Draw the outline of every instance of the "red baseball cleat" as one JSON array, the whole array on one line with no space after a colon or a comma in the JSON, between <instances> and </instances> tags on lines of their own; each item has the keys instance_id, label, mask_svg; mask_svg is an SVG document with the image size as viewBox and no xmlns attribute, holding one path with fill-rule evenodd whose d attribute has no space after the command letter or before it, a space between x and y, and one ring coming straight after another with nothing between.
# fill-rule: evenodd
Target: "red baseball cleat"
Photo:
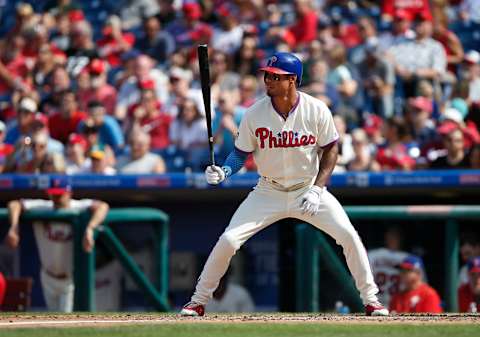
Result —
<instances>
[{"instance_id":1,"label":"red baseball cleat","mask_svg":"<svg viewBox=\"0 0 480 337\"><path fill-rule=\"evenodd\" d=\"M204 305L192 301L188 303L182 308L182 309L180 313L181 316L191 316L195 317L200 316L204 316L205 312L205 309Z\"/></svg>"},{"instance_id":2,"label":"red baseball cleat","mask_svg":"<svg viewBox=\"0 0 480 337\"><path fill-rule=\"evenodd\" d=\"M389 312L380 302L376 301L377 302L372 302L366 305L365 306L365 310L366 316L388 316Z\"/></svg>"}]
</instances>

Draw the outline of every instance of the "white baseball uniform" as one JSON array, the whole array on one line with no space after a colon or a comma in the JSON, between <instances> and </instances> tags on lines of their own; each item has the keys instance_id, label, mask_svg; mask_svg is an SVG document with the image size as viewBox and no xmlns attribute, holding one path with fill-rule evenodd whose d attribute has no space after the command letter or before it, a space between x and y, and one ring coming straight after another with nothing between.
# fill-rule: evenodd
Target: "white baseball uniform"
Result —
<instances>
[{"instance_id":1,"label":"white baseball uniform","mask_svg":"<svg viewBox=\"0 0 480 337\"><path fill-rule=\"evenodd\" d=\"M251 236L278 220L289 217L296 218L312 224L334 238L343 248L348 266L353 275L356 285L365 304L376 301L378 289L374 282L366 252L361 240L338 201L325 188L321 196L322 202L318 213L314 216L303 214L301 208L302 195L312 186L318 173L319 161L318 150L337 141L338 137L330 110L324 103L302 92L298 92L297 102L285 120L273 107L270 97L264 97L247 110L242 120L235 146L241 151L253 153L261 177L257 185L239 207L213 249L200 276L192 301L205 305L211 298L221 278L226 271L233 255Z\"/></svg>"},{"instance_id":2,"label":"white baseball uniform","mask_svg":"<svg viewBox=\"0 0 480 337\"><path fill-rule=\"evenodd\" d=\"M36 239L41 265L41 278L43 293L49 311L70 312L73 310L74 284L72 276L73 274L73 230L72 226L66 223L56 222L47 222L37 221L33 223L34 234ZM54 210L54 205L51 200L35 199L22 199L22 206L24 210ZM90 199L74 200L72 198L69 209L78 210L85 210L91 207L94 201Z\"/></svg>"},{"instance_id":3,"label":"white baseball uniform","mask_svg":"<svg viewBox=\"0 0 480 337\"><path fill-rule=\"evenodd\" d=\"M400 284L399 279L399 269L395 267L400 264L409 254L406 252L400 251L396 251L386 248L379 248L368 251L368 256L374 277L375 281L379 288L378 297L384 306L388 307L391 297L399 291Z\"/></svg>"}]
</instances>

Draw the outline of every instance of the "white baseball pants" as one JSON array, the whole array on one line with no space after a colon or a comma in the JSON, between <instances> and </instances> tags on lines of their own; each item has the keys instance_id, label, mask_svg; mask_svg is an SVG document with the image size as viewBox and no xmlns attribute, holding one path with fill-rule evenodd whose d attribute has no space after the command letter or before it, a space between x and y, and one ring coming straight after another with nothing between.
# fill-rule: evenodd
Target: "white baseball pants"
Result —
<instances>
[{"instance_id":1,"label":"white baseball pants","mask_svg":"<svg viewBox=\"0 0 480 337\"><path fill-rule=\"evenodd\" d=\"M221 278L228 268L231 258L236 252L250 237L278 220L289 217L296 218L312 224L334 238L338 244L342 246L348 267L354 278L356 286L359 291L364 304L372 302L377 300L378 289L374 281L366 251L360 238L342 207L335 197L325 189L322 195L322 204L318 213L314 216L302 214L301 209L301 196L308 190L309 186L290 192L284 192L276 190L267 182L261 179L259 183L238 208L231 220L229 225L219 239L209 256L198 281L194 294L191 299L197 303L204 304L208 303L217 287Z\"/></svg>"},{"instance_id":2,"label":"white baseball pants","mask_svg":"<svg viewBox=\"0 0 480 337\"><path fill-rule=\"evenodd\" d=\"M54 278L44 271L43 267L40 274L43 293L46 304L49 311L60 312L64 312L68 313L73 311L74 291L74 284L72 278L60 279Z\"/></svg>"}]
</instances>

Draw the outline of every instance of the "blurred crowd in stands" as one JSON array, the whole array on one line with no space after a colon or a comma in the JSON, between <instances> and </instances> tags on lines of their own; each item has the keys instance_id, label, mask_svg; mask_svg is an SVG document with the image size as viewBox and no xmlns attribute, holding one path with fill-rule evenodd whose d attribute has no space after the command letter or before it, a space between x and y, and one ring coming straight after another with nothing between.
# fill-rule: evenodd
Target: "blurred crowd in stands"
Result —
<instances>
[{"instance_id":1,"label":"blurred crowd in stands","mask_svg":"<svg viewBox=\"0 0 480 337\"><path fill-rule=\"evenodd\" d=\"M40 0L25 2L0 0L0 172L37 173L51 172L115 174L201 171L209 162L205 115L199 82L196 48L198 44L209 43L212 89L213 123L218 161L222 162L234 146L234 140L243 112L263 94L263 76L256 71L273 51L292 51L304 61L304 77L300 89L326 102L332 111L340 134L340 156L335 172L463 168L480 168L480 1L476 0L386 0L382 1L276 0L87 0ZM246 163L246 170L256 169L252 159Z\"/></svg>"}]
</instances>

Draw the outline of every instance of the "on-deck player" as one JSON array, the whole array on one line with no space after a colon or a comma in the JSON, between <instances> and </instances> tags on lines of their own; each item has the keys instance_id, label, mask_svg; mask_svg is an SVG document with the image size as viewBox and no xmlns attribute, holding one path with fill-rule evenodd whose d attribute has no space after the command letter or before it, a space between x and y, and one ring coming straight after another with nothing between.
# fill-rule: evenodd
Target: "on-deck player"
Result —
<instances>
[{"instance_id":1,"label":"on-deck player","mask_svg":"<svg viewBox=\"0 0 480 337\"><path fill-rule=\"evenodd\" d=\"M227 158L223 167L209 166L205 172L207 183L215 185L240 170L249 153L253 153L261 178L255 188L241 204L213 249L203 269L190 302L183 307L181 314L187 316L203 316L205 304L210 300L236 251L253 235L278 220L289 217L296 218L310 223L333 237L343 248L347 263L363 301L367 315L388 315L388 311L378 300L376 295L378 291L370 267L366 251L359 236L339 202L326 190L326 184L336 163L338 152L336 144L338 137L330 110L323 102L297 90L302 78L302 63L294 54L278 52L268 59L267 66L262 68L267 95L247 110L241 122L235 148Z\"/></svg>"},{"instance_id":2,"label":"on-deck player","mask_svg":"<svg viewBox=\"0 0 480 337\"><path fill-rule=\"evenodd\" d=\"M73 310L74 289L72 261L73 246L73 230L72 225L55 221L51 222L33 221L33 228L38 248L41 265L40 277L44 296L48 311L69 312ZM8 205L10 227L5 240L8 246L15 249L19 243L19 222L22 211L27 210L52 210L56 209L91 210L91 217L84 232L83 245L86 252L91 251L94 245L93 229L102 223L108 213L109 207L105 202L89 199L76 200L71 198L71 189L67 177L62 178L53 178L50 187L46 191L50 200L36 199L24 199L10 201Z\"/></svg>"}]
</instances>

